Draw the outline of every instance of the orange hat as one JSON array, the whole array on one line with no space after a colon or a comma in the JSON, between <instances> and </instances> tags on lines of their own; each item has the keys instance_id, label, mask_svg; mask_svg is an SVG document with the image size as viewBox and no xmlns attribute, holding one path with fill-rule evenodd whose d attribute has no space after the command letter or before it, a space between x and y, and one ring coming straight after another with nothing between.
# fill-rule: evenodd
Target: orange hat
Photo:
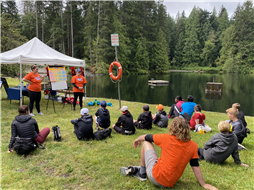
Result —
<instances>
[{"instance_id":1,"label":"orange hat","mask_svg":"<svg viewBox=\"0 0 254 190\"><path fill-rule=\"evenodd\" d=\"M160 105L156 106L156 110L157 108L160 112L161 111L165 108L164 107L162 104L158 104Z\"/></svg>"}]
</instances>

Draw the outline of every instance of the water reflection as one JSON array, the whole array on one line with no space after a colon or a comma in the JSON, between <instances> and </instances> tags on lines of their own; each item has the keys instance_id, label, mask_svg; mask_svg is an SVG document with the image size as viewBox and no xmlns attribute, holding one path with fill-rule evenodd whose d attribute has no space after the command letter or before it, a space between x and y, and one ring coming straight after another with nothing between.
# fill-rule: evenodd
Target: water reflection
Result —
<instances>
[{"instance_id":1,"label":"water reflection","mask_svg":"<svg viewBox=\"0 0 254 190\"><path fill-rule=\"evenodd\" d=\"M121 100L135 101L154 104L159 104L159 103L170 106L174 103L175 96L179 95L186 99L189 94L193 95L196 103L201 104L203 110L210 111L221 112L225 113L226 109L232 106L233 103L237 102L241 104L241 110L247 115L254 116L254 103L253 98L254 90L253 86L254 82L254 76L248 75L215 74L199 73L171 73L167 75L153 75L123 76L122 81L120 84L121 88ZM116 84L112 83L108 75L98 76L87 76L87 97L101 97L118 99L117 82ZM205 93L206 82L213 82L213 77L215 77L215 81L219 83L223 83L223 94ZM149 86L147 81L152 78L159 80L164 80L169 81L169 86ZM70 78L68 81L70 86Z\"/></svg>"}]
</instances>

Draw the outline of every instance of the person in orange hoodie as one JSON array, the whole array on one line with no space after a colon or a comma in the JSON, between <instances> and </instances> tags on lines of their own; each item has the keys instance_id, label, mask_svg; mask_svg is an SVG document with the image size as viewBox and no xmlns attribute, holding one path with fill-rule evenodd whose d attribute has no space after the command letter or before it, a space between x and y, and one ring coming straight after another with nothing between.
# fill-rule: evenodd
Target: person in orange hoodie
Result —
<instances>
[{"instance_id":1,"label":"person in orange hoodie","mask_svg":"<svg viewBox=\"0 0 254 190\"><path fill-rule=\"evenodd\" d=\"M74 97L73 106L73 110L75 110L76 105L78 97L79 97L80 110L81 108L82 110L82 100L84 93L84 89L87 82L85 78L81 74L81 70L79 69L76 70L76 75L72 77L71 84L72 82L73 88Z\"/></svg>"}]
</instances>

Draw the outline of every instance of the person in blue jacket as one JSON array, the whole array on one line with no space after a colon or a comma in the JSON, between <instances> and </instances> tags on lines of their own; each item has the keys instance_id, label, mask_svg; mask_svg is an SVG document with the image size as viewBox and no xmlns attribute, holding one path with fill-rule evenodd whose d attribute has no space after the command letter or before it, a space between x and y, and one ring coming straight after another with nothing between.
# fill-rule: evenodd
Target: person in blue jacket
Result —
<instances>
[{"instance_id":1,"label":"person in blue jacket","mask_svg":"<svg viewBox=\"0 0 254 190\"><path fill-rule=\"evenodd\" d=\"M197 105L197 104L192 101L194 101L194 97L192 95L188 95L187 100L188 102L183 103L181 106L182 110L181 114L184 115L184 113L187 113L189 116L191 118L194 111L194 106Z\"/></svg>"}]
</instances>

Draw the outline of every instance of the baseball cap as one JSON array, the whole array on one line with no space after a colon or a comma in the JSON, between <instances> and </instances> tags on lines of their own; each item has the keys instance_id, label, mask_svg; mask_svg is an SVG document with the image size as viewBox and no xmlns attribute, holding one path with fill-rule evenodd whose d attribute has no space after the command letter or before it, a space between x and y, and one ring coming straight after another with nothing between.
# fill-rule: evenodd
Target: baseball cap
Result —
<instances>
[{"instance_id":1,"label":"baseball cap","mask_svg":"<svg viewBox=\"0 0 254 190\"><path fill-rule=\"evenodd\" d=\"M104 101L104 100L100 102L101 107L106 107L107 106L106 101Z\"/></svg>"},{"instance_id":2,"label":"baseball cap","mask_svg":"<svg viewBox=\"0 0 254 190\"><path fill-rule=\"evenodd\" d=\"M77 69L76 72L81 72L81 69Z\"/></svg>"},{"instance_id":3,"label":"baseball cap","mask_svg":"<svg viewBox=\"0 0 254 190\"><path fill-rule=\"evenodd\" d=\"M124 111L128 111L128 107L127 106L123 106L121 109L121 111L126 112Z\"/></svg>"},{"instance_id":4,"label":"baseball cap","mask_svg":"<svg viewBox=\"0 0 254 190\"><path fill-rule=\"evenodd\" d=\"M156 106L156 110L157 109L160 111L164 109L164 106L162 104L158 104L160 105Z\"/></svg>"},{"instance_id":5,"label":"baseball cap","mask_svg":"<svg viewBox=\"0 0 254 190\"><path fill-rule=\"evenodd\" d=\"M149 106L148 105L144 105L143 108L144 111L149 111Z\"/></svg>"},{"instance_id":6,"label":"baseball cap","mask_svg":"<svg viewBox=\"0 0 254 190\"><path fill-rule=\"evenodd\" d=\"M80 114L83 115L88 115L89 114L89 110L87 108L83 108L82 110L81 108Z\"/></svg>"}]
</instances>

